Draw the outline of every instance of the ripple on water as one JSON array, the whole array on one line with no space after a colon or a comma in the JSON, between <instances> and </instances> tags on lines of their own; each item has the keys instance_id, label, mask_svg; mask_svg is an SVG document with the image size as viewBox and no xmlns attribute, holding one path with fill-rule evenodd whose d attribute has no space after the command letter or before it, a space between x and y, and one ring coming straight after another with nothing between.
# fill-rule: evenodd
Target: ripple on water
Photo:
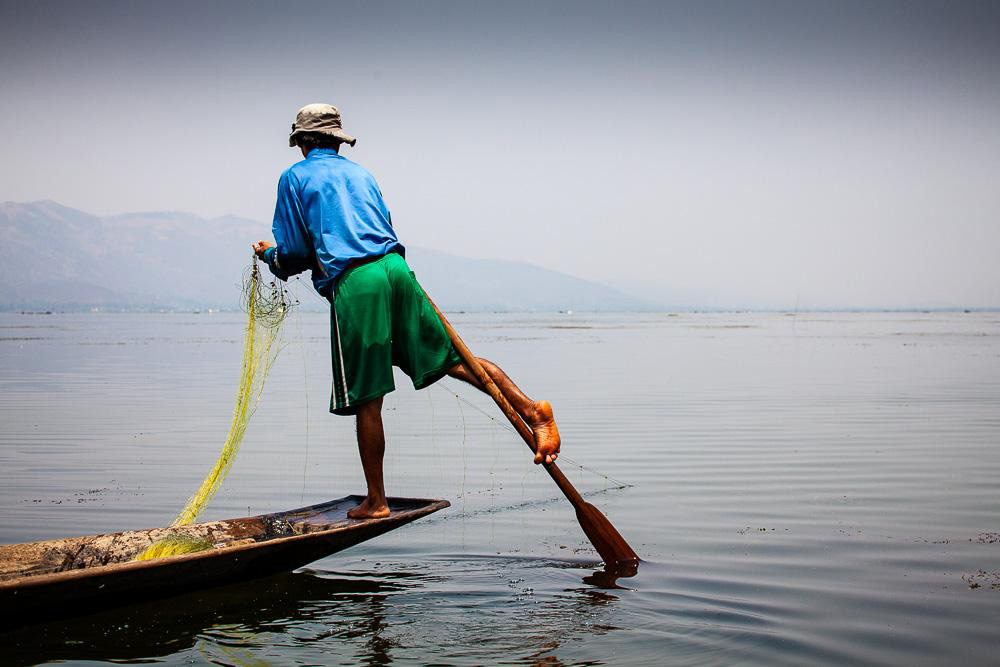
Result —
<instances>
[{"instance_id":1,"label":"ripple on water","mask_svg":"<svg viewBox=\"0 0 1000 667\"><path fill-rule=\"evenodd\" d=\"M995 314L683 314L679 315L455 316L478 353L499 361L531 392L554 401L568 457L632 485L619 489L598 474L566 464L565 471L646 558L635 577L607 580L566 503L509 432L442 389L412 393L401 376L386 403L387 480L394 495L450 498L453 508L293 573L0 634L9 662L99 661L244 664L658 665L663 664L988 664L994 661L1000 596L988 579L1000 569L995 509L1000 505L1000 323ZM215 459L228 425L240 355L240 315L47 315L48 328L34 333L30 316L0 314L3 336L43 339L0 342L0 470L0 541L15 542L169 523ZM232 474L205 518L220 518L300 506L361 490L352 424L326 415L329 366L328 317L304 313L293 326ZM449 387L494 416L494 407L465 388Z\"/></svg>"}]
</instances>

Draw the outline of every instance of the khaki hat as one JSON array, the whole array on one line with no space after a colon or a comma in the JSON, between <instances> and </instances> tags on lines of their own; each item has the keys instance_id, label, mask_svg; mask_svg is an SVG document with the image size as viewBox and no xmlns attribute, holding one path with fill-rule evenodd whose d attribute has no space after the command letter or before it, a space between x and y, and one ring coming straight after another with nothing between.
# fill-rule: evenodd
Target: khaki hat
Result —
<instances>
[{"instance_id":1,"label":"khaki hat","mask_svg":"<svg viewBox=\"0 0 1000 667\"><path fill-rule=\"evenodd\" d=\"M305 133L314 133L326 135L338 139L351 146L355 145L357 139L343 132L341 121L341 114L335 106L327 104L317 103L304 106L298 112L289 137L289 147L295 147L295 136Z\"/></svg>"}]
</instances>

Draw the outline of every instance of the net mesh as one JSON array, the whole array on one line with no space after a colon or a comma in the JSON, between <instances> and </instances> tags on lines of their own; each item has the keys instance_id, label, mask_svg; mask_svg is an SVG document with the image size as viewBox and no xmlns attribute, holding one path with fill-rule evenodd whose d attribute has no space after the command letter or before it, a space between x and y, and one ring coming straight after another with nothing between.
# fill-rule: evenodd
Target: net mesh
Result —
<instances>
[{"instance_id":1,"label":"net mesh","mask_svg":"<svg viewBox=\"0 0 1000 667\"><path fill-rule=\"evenodd\" d=\"M183 535L175 535L157 541L140 554L136 560L150 560L206 550L212 548L212 543L195 537Z\"/></svg>"},{"instance_id":2,"label":"net mesh","mask_svg":"<svg viewBox=\"0 0 1000 667\"><path fill-rule=\"evenodd\" d=\"M231 422L222 450L215 464L202 483L172 523L171 527L186 526L194 521L217 492L233 464L245 434L247 426L260 400L265 381L280 349L281 328L292 305L292 299L282 283L275 281L266 283L262 280L258 262L255 256L244 278L242 306L247 315L240 380ZM140 555L137 561L196 551L209 548L210 544L197 540L185 539L181 536L172 536L153 544Z\"/></svg>"}]
</instances>

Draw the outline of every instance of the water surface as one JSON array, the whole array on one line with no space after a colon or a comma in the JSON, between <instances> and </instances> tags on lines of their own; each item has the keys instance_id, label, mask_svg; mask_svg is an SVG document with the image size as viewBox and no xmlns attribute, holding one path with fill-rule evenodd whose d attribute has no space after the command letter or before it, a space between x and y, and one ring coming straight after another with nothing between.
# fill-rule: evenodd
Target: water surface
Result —
<instances>
[{"instance_id":1,"label":"water surface","mask_svg":"<svg viewBox=\"0 0 1000 667\"><path fill-rule=\"evenodd\" d=\"M386 405L388 491L393 495L448 498L452 508L293 573L0 634L6 660L16 664L134 662L247 664L634 665L729 663L758 664L996 664L1000 591L1000 313L897 314L453 315L453 321L476 352L502 364L529 393L554 402L564 442L565 471L646 559L636 576L609 586L591 576L600 566L567 504L489 402L453 381L415 393L401 376ZM177 513L219 454L236 394L243 321L239 314L0 314L0 542L6 543L165 525ZM298 312L285 328L285 345L230 478L204 515L207 520L287 509L363 490L351 420L327 414L330 376L327 316Z\"/></svg>"}]
</instances>

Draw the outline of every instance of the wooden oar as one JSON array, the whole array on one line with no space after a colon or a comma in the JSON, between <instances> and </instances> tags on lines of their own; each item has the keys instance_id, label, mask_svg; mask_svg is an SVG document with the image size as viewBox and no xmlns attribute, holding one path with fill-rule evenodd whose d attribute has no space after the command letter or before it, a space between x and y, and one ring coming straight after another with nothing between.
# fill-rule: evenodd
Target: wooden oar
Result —
<instances>
[{"instance_id":1,"label":"wooden oar","mask_svg":"<svg viewBox=\"0 0 1000 667\"><path fill-rule=\"evenodd\" d=\"M577 518L584 532L607 565L638 564L639 557L601 511L586 501L554 463L542 463L546 470L575 509ZM494 400L532 452L536 452L536 443L532 432L515 410L437 306L431 301L450 337L454 346L465 364Z\"/></svg>"}]
</instances>

